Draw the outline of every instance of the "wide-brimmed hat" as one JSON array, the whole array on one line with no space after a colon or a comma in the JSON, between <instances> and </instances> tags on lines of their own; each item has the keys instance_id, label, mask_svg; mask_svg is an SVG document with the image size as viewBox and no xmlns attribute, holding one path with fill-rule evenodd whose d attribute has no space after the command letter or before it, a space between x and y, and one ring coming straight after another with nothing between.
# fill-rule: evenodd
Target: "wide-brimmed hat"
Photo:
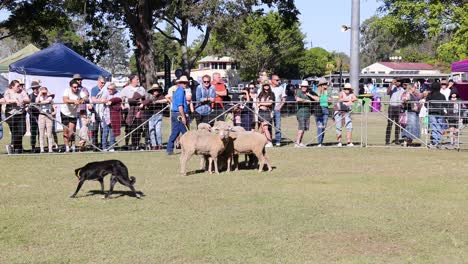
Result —
<instances>
[{"instance_id":1,"label":"wide-brimmed hat","mask_svg":"<svg viewBox=\"0 0 468 264\"><path fill-rule=\"evenodd\" d=\"M177 83L189 83L189 81L185 75L181 76L176 82Z\"/></svg>"},{"instance_id":2,"label":"wide-brimmed hat","mask_svg":"<svg viewBox=\"0 0 468 264\"><path fill-rule=\"evenodd\" d=\"M327 80L324 78L320 78L317 85L318 86L325 84L328 84Z\"/></svg>"},{"instance_id":3,"label":"wide-brimmed hat","mask_svg":"<svg viewBox=\"0 0 468 264\"><path fill-rule=\"evenodd\" d=\"M303 80L300 85L300 87L309 87L309 84L307 80Z\"/></svg>"},{"instance_id":4,"label":"wide-brimmed hat","mask_svg":"<svg viewBox=\"0 0 468 264\"><path fill-rule=\"evenodd\" d=\"M24 85L25 84L23 80L22 79L18 79L15 81L19 82L20 85Z\"/></svg>"},{"instance_id":5,"label":"wide-brimmed hat","mask_svg":"<svg viewBox=\"0 0 468 264\"><path fill-rule=\"evenodd\" d=\"M82 80L83 79L80 74L74 74L72 78L72 79L77 80Z\"/></svg>"},{"instance_id":6,"label":"wide-brimmed hat","mask_svg":"<svg viewBox=\"0 0 468 264\"><path fill-rule=\"evenodd\" d=\"M262 87L267 86L271 87L271 84L269 80L264 80L261 84Z\"/></svg>"},{"instance_id":7,"label":"wide-brimmed hat","mask_svg":"<svg viewBox=\"0 0 468 264\"><path fill-rule=\"evenodd\" d=\"M162 87L161 88L158 84L154 83L156 84L153 84L151 88L146 92L151 93L156 90L158 91L162 91L163 90Z\"/></svg>"},{"instance_id":8,"label":"wide-brimmed hat","mask_svg":"<svg viewBox=\"0 0 468 264\"><path fill-rule=\"evenodd\" d=\"M351 91L352 87L350 83L345 83L343 90L344 89L350 89Z\"/></svg>"},{"instance_id":9,"label":"wide-brimmed hat","mask_svg":"<svg viewBox=\"0 0 468 264\"><path fill-rule=\"evenodd\" d=\"M40 81L32 81L30 87L31 89L35 89L41 87L40 83L38 82Z\"/></svg>"}]
</instances>

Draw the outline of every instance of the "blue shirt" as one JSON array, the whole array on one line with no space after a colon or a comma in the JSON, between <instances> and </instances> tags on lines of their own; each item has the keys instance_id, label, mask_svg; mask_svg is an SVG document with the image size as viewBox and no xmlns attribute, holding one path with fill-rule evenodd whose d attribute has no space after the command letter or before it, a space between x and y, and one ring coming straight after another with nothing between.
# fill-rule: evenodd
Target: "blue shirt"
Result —
<instances>
[{"instance_id":1,"label":"blue shirt","mask_svg":"<svg viewBox=\"0 0 468 264\"><path fill-rule=\"evenodd\" d=\"M179 112L179 106L183 106L184 108L184 112L187 113L188 113L188 106L187 104L185 90L180 86L179 86L174 93L172 98L173 98L171 110L173 111L171 112Z\"/></svg>"},{"instance_id":2,"label":"blue shirt","mask_svg":"<svg viewBox=\"0 0 468 264\"><path fill-rule=\"evenodd\" d=\"M216 96L214 86L210 86L209 89L206 89L200 85L199 85L196 90L196 101L200 104L196 107L195 111L201 115L208 115L211 111L211 103L210 101L206 101L206 99L213 98L213 100Z\"/></svg>"},{"instance_id":3,"label":"blue shirt","mask_svg":"<svg viewBox=\"0 0 468 264\"><path fill-rule=\"evenodd\" d=\"M92 88L90 94L90 102L92 102L91 99L92 101L92 97L96 97L99 94L100 90L97 86L96 86ZM94 106L96 105L94 104L93 104Z\"/></svg>"}]
</instances>

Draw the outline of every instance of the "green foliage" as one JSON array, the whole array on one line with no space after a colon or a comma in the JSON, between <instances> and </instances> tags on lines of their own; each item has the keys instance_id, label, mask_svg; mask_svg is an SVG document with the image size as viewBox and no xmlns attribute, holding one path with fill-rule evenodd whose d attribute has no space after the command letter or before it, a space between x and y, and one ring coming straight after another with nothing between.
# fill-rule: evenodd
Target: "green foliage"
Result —
<instances>
[{"instance_id":1,"label":"green foliage","mask_svg":"<svg viewBox=\"0 0 468 264\"><path fill-rule=\"evenodd\" d=\"M304 57L300 59L299 65L301 78L311 76L322 76L336 68L335 67L335 61L332 54L324 49L319 47L315 47L305 51Z\"/></svg>"},{"instance_id":2,"label":"green foliage","mask_svg":"<svg viewBox=\"0 0 468 264\"><path fill-rule=\"evenodd\" d=\"M468 3L463 0L436 0L432 1L420 0L382 0L383 4L380 10L385 15L381 20L380 24L401 40L406 44L418 43L430 38L435 42L435 46L440 46L437 50L437 59L447 63L467 57L468 33L468 20L467 16L468 12Z\"/></svg>"},{"instance_id":3,"label":"green foliage","mask_svg":"<svg viewBox=\"0 0 468 264\"><path fill-rule=\"evenodd\" d=\"M240 71L242 79L247 80L252 79L256 79L261 71L267 71L280 74L284 78L296 78L299 74L299 69L298 64L303 55L305 35L301 32L299 21L289 24L276 12L271 11L265 15L257 13L250 16L244 21L238 21L224 31L217 33L211 45L214 51L219 50L225 50L240 63Z\"/></svg>"}]
</instances>

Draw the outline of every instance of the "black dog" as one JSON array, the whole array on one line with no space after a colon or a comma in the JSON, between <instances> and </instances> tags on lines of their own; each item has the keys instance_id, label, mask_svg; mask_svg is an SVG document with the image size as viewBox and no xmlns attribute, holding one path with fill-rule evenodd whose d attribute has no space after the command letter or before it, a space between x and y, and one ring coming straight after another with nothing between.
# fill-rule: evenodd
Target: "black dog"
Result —
<instances>
[{"instance_id":1,"label":"black dog","mask_svg":"<svg viewBox=\"0 0 468 264\"><path fill-rule=\"evenodd\" d=\"M71 195L70 198L75 198L78 192L86 180L95 180L99 181L101 185L101 190L104 194L104 186L103 179L107 174L111 174L110 187L109 191L104 197L107 198L112 194L114 186L117 182L130 188L134 193L136 198L140 198L136 192L133 186L136 180L135 177L129 177L127 168L121 161L117 160L107 160L105 161L91 162L82 167L75 170L75 174L79 181L77 188L74 194Z\"/></svg>"}]
</instances>

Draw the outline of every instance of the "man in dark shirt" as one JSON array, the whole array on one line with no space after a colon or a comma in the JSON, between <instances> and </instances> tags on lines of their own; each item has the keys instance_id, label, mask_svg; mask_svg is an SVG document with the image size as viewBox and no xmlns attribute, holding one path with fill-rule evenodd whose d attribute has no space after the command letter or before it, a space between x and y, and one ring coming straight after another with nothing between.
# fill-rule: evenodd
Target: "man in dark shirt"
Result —
<instances>
[{"instance_id":1,"label":"man in dark shirt","mask_svg":"<svg viewBox=\"0 0 468 264\"><path fill-rule=\"evenodd\" d=\"M429 119L429 124L431 131L431 143L430 147L438 147L442 140L443 127L445 123L446 108L445 97L440 91L441 86L439 82L434 82L431 86L429 94L427 96L428 107Z\"/></svg>"},{"instance_id":2,"label":"man in dark shirt","mask_svg":"<svg viewBox=\"0 0 468 264\"><path fill-rule=\"evenodd\" d=\"M31 137L30 135L31 152L35 154L35 148L38 135L38 125L39 111L37 107L33 106L32 105L29 109L30 118L29 116L30 124L30 129ZM32 93L29 95L31 103L31 104L35 104L36 103L36 99L39 93L39 89L41 86L38 81L32 81L31 84L30 88L32 89Z\"/></svg>"}]
</instances>

